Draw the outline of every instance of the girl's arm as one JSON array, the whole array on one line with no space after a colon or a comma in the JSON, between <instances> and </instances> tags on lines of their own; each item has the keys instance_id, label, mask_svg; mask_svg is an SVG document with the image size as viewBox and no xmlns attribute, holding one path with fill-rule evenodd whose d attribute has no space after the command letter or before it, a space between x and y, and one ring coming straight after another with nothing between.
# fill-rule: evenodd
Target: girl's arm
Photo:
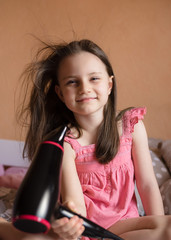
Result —
<instances>
[{"instance_id":1,"label":"girl's arm","mask_svg":"<svg viewBox=\"0 0 171 240\"><path fill-rule=\"evenodd\" d=\"M71 146L67 143L65 141L64 146L64 153L62 167L62 175L61 188L61 192L62 202L64 203L68 202L72 202L75 204L77 213L78 213L86 217L86 209L82 189L78 176L75 163L75 153Z\"/></svg>"},{"instance_id":2,"label":"girl's arm","mask_svg":"<svg viewBox=\"0 0 171 240\"><path fill-rule=\"evenodd\" d=\"M64 152L62 164L61 188L61 191L62 203L66 205L72 210L84 216L86 216L86 209L85 205L84 198L80 182L78 177L76 168L75 163L75 153L71 147L68 143L64 142ZM57 233L56 238L58 235L59 239L75 239L79 237L82 233L84 230L83 224L83 220L78 218L76 215L69 220L66 217L58 220L55 220L52 224L52 229L49 235L53 237L54 237Z\"/></svg>"},{"instance_id":3,"label":"girl's arm","mask_svg":"<svg viewBox=\"0 0 171 240\"><path fill-rule=\"evenodd\" d=\"M139 121L135 126L134 128L132 153L134 162L135 171L135 175L137 187L141 198L146 215L163 215L164 213L163 205L162 200L159 189L154 172L151 158L148 145L148 140L146 132L144 125L142 121Z\"/></svg>"}]
</instances>

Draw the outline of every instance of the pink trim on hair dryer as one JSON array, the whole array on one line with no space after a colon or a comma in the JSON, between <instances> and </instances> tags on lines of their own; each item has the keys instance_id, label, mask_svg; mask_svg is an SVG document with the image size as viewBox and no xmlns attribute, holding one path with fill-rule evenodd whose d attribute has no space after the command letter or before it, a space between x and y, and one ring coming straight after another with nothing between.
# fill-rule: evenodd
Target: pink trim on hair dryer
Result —
<instances>
[{"instance_id":1,"label":"pink trim on hair dryer","mask_svg":"<svg viewBox=\"0 0 171 240\"><path fill-rule=\"evenodd\" d=\"M16 217L12 219L12 222L15 222L17 220L21 220L19 219L24 220L28 220L36 222L43 224L46 228L46 231L43 233L47 233L51 226L49 222L46 220L36 216L32 215L25 214L27 215L21 215Z\"/></svg>"},{"instance_id":2,"label":"pink trim on hair dryer","mask_svg":"<svg viewBox=\"0 0 171 240\"><path fill-rule=\"evenodd\" d=\"M44 144L49 144L54 145L58 147L64 152L64 151L63 147L59 144L55 142L51 141L45 141L41 143Z\"/></svg>"}]
</instances>

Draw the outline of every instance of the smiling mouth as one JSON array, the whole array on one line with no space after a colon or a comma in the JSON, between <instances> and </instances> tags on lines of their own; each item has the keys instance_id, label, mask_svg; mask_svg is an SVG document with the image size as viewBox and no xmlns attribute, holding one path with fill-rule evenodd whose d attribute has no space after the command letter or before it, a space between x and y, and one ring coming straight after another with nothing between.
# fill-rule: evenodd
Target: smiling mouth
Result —
<instances>
[{"instance_id":1,"label":"smiling mouth","mask_svg":"<svg viewBox=\"0 0 171 240\"><path fill-rule=\"evenodd\" d=\"M97 99L96 97L86 97L88 98L84 98L76 100L76 102L89 102L89 101Z\"/></svg>"}]
</instances>

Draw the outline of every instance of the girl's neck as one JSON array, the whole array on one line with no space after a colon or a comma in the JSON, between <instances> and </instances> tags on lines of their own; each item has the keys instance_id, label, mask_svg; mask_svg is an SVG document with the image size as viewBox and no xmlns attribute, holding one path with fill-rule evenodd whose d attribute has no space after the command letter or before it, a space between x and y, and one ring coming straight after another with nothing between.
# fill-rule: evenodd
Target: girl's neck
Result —
<instances>
[{"instance_id":1,"label":"girl's neck","mask_svg":"<svg viewBox=\"0 0 171 240\"><path fill-rule=\"evenodd\" d=\"M103 117L97 116L91 116L87 117L83 116L83 117L78 116L80 117L75 116L78 123L81 128L82 134L82 135L78 140L78 142L82 145L87 145L94 144L96 141L98 129L103 119ZM76 135L73 131L74 136L78 135L77 134Z\"/></svg>"},{"instance_id":2,"label":"girl's neck","mask_svg":"<svg viewBox=\"0 0 171 240\"><path fill-rule=\"evenodd\" d=\"M75 117L78 123L82 130L88 132L97 131L98 128L101 123L102 123L103 119L103 113L101 114L93 114L89 116L78 116L76 115Z\"/></svg>"}]
</instances>

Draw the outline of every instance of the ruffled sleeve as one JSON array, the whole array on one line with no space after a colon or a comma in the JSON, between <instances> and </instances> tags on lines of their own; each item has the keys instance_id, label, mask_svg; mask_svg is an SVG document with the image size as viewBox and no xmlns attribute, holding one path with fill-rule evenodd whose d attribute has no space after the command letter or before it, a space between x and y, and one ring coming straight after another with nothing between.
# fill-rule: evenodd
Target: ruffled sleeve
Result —
<instances>
[{"instance_id":1,"label":"ruffled sleeve","mask_svg":"<svg viewBox=\"0 0 171 240\"><path fill-rule=\"evenodd\" d=\"M66 136L64 139L64 141L70 144L73 149L77 152L77 149L81 148L80 147L80 145L76 139L74 139L72 135L68 135L70 136Z\"/></svg>"},{"instance_id":2,"label":"ruffled sleeve","mask_svg":"<svg viewBox=\"0 0 171 240\"><path fill-rule=\"evenodd\" d=\"M134 127L137 122L138 124L138 121L144 119L144 115L146 114L146 107L143 107L139 108L134 108L130 110L126 111L126 112L123 117L123 124L124 132L125 134L129 134L133 132L134 132Z\"/></svg>"}]
</instances>

